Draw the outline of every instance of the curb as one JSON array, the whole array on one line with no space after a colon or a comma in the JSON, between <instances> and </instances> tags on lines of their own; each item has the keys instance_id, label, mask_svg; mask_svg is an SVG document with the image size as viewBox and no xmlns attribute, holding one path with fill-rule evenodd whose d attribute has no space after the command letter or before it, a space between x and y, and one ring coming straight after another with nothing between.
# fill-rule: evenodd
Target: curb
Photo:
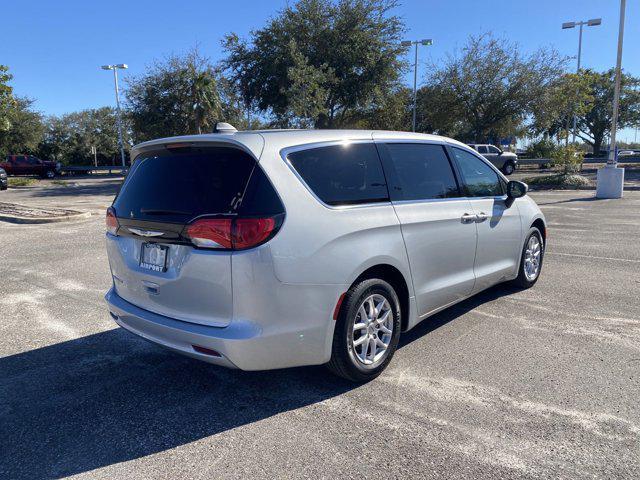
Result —
<instances>
[{"instance_id":1,"label":"curb","mask_svg":"<svg viewBox=\"0 0 640 480\"><path fill-rule=\"evenodd\" d=\"M85 219L90 218L91 214L90 212L78 212L80 213L54 217L26 217L4 214L0 214L0 221L4 221L19 224L38 224L55 223Z\"/></svg>"}]
</instances>

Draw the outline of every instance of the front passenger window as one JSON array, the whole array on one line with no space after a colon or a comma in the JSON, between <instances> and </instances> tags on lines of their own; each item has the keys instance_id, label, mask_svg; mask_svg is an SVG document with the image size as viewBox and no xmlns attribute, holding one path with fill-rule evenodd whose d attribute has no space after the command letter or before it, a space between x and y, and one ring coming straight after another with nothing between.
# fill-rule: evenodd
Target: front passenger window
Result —
<instances>
[{"instance_id":1,"label":"front passenger window","mask_svg":"<svg viewBox=\"0 0 640 480\"><path fill-rule=\"evenodd\" d=\"M464 150L455 147L451 149L463 176L468 196L475 197L480 197L501 196L504 192L498 174L484 162L472 154Z\"/></svg>"}]
</instances>

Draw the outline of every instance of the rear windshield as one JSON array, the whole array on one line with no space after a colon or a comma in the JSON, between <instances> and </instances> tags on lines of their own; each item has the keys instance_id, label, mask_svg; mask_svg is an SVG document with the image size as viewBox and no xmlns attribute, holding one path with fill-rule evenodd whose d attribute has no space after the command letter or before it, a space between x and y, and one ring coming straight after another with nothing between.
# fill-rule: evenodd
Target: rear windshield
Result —
<instances>
[{"instance_id":1,"label":"rear windshield","mask_svg":"<svg viewBox=\"0 0 640 480\"><path fill-rule=\"evenodd\" d=\"M173 153L164 149L142 154L137 157L129 175L115 201L114 206L118 217L160 222L185 223L197 216L236 213L253 215L282 213L283 208L275 191L262 171L251 156L238 149L226 147L178 149Z\"/></svg>"},{"instance_id":2,"label":"rear windshield","mask_svg":"<svg viewBox=\"0 0 640 480\"><path fill-rule=\"evenodd\" d=\"M357 143L314 148L290 153L287 158L312 191L324 202L329 205L343 205L389 201L388 193L385 178L375 145L371 143Z\"/></svg>"}]
</instances>

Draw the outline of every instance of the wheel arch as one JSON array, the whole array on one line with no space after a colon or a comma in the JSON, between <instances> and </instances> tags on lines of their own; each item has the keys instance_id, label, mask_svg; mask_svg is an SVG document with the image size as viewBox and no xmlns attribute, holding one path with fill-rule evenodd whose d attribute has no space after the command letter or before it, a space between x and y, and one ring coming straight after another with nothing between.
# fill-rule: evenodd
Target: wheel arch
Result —
<instances>
[{"instance_id":1,"label":"wheel arch","mask_svg":"<svg viewBox=\"0 0 640 480\"><path fill-rule=\"evenodd\" d=\"M541 233L544 244L546 246L547 231L545 222L544 221L541 217L537 217L531 224L529 228L534 227L538 228L538 229Z\"/></svg>"},{"instance_id":2,"label":"wheel arch","mask_svg":"<svg viewBox=\"0 0 640 480\"><path fill-rule=\"evenodd\" d=\"M402 331L406 331L409 325L410 313L410 284L403 273L396 267L387 263L380 263L375 265L370 266L363 271L354 279L349 288L358 283L364 280L372 278L378 278L385 281L391 285L397 293L400 304Z\"/></svg>"}]
</instances>

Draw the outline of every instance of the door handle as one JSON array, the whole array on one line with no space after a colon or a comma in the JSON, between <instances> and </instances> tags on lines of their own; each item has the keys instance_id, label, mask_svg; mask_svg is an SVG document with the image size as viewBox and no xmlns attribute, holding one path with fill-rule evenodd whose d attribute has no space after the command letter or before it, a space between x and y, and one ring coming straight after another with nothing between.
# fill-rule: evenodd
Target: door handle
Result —
<instances>
[{"instance_id":1,"label":"door handle","mask_svg":"<svg viewBox=\"0 0 640 480\"><path fill-rule=\"evenodd\" d=\"M476 221L477 216L473 214L465 213L461 216L462 223L471 223L475 221Z\"/></svg>"},{"instance_id":2,"label":"door handle","mask_svg":"<svg viewBox=\"0 0 640 480\"><path fill-rule=\"evenodd\" d=\"M476 215L476 222L481 222L485 221L488 217L487 213L481 212L480 213Z\"/></svg>"}]
</instances>

